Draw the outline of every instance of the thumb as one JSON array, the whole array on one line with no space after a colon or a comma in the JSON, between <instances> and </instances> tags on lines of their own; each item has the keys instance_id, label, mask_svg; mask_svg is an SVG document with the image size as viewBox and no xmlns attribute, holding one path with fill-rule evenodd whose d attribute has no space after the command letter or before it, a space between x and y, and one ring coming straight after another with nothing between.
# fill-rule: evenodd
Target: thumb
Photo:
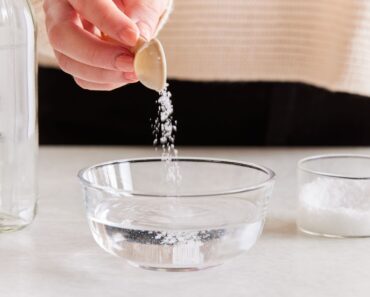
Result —
<instances>
[{"instance_id":1,"label":"thumb","mask_svg":"<svg viewBox=\"0 0 370 297\"><path fill-rule=\"evenodd\" d=\"M132 5L125 5L125 13L130 17L132 21L136 22L138 28L142 37L147 40L152 39L158 26L159 20L165 10L167 1L161 0L143 0L139 1L127 1L132 3Z\"/></svg>"}]
</instances>

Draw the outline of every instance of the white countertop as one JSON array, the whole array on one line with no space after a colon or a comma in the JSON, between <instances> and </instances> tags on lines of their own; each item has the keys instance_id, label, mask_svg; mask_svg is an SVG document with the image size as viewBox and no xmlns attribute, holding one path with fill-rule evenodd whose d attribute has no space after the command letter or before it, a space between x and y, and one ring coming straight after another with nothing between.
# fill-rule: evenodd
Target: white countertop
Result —
<instances>
[{"instance_id":1,"label":"white countertop","mask_svg":"<svg viewBox=\"0 0 370 297\"><path fill-rule=\"evenodd\" d=\"M147 271L131 267L122 260L106 253L94 242L86 221L82 196L76 173L82 167L107 160L158 155L153 148L117 147L88 147L84 148L64 147L42 147L40 154L40 189L39 212L34 223L26 229L15 233L0 234L0 297L72 297L76 296L101 297L125 296L184 297L228 297L275 297L322 297L370 297L370 239L330 239L311 237L298 233L295 226L295 202L296 162L303 157L315 154L338 152L353 152L370 154L370 148L325 149L321 148L284 149L238 148L180 148L180 155L226 158L254 162L270 167L277 173L277 181L266 224L262 236L251 250L234 260L216 268L198 272L175 273Z\"/></svg>"}]
</instances>

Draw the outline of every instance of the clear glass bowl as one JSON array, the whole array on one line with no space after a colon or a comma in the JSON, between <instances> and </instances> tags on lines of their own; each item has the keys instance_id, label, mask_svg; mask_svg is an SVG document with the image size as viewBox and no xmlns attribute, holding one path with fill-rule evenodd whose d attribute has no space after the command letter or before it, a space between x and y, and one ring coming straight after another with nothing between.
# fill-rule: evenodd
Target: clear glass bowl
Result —
<instances>
[{"instance_id":1,"label":"clear glass bowl","mask_svg":"<svg viewBox=\"0 0 370 297\"><path fill-rule=\"evenodd\" d=\"M297 219L297 226L302 232L329 237L366 237L370 236L370 156L363 155L343 154L341 155L329 155L315 156L303 159L298 164L298 179L299 203Z\"/></svg>"},{"instance_id":2,"label":"clear glass bowl","mask_svg":"<svg viewBox=\"0 0 370 297\"><path fill-rule=\"evenodd\" d=\"M79 171L79 177L83 187L89 226L96 241L103 249L112 254L126 259L130 264L152 270L180 271L197 270L219 265L251 248L258 238L263 228L267 205L272 192L274 181L274 172L267 168L252 164L223 160L188 158L178 158L169 163L157 158L143 159L119 160L93 166ZM181 180L174 181L167 175L175 169L178 170Z\"/></svg>"}]
</instances>

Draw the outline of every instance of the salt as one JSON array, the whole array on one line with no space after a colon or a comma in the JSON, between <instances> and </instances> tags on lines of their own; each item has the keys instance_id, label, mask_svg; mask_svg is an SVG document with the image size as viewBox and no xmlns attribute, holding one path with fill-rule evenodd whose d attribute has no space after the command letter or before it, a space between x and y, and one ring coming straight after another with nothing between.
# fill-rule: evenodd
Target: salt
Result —
<instances>
[{"instance_id":1,"label":"salt","mask_svg":"<svg viewBox=\"0 0 370 297\"><path fill-rule=\"evenodd\" d=\"M156 146L159 142L162 145L163 149L170 149L172 144L174 143L175 136L174 134L176 130L176 123L173 119L173 105L171 100L172 94L167 90L168 84L167 84L166 88L160 92L160 97L157 101L158 109L158 115L154 122L152 126L153 130L154 138L154 143Z\"/></svg>"},{"instance_id":2,"label":"salt","mask_svg":"<svg viewBox=\"0 0 370 297\"><path fill-rule=\"evenodd\" d=\"M302 186L299 195L299 199L298 226L302 229L309 232L325 235L346 236L370 236L370 183L366 181L324 177L320 177L309 183Z\"/></svg>"},{"instance_id":3,"label":"salt","mask_svg":"<svg viewBox=\"0 0 370 297\"><path fill-rule=\"evenodd\" d=\"M153 144L156 145L160 144L162 147L162 161L164 161L166 165L166 171L167 169L166 178L167 182L171 182L177 186L181 180L181 176L178 163L174 161L178 156L178 152L175 148L175 134L177 131L177 122L173 118L173 114L174 110L173 105L171 100L172 94L168 90L168 83L166 86L160 93L160 97L157 101L158 109L158 113L157 117L152 125L154 138Z\"/></svg>"}]
</instances>

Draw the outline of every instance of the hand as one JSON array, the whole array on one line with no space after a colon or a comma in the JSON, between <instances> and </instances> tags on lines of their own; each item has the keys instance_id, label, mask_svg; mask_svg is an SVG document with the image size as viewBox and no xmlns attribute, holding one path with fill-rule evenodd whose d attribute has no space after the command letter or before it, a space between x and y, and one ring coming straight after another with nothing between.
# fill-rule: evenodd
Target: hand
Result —
<instances>
[{"instance_id":1,"label":"hand","mask_svg":"<svg viewBox=\"0 0 370 297\"><path fill-rule=\"evenodd\" d=\"M136 43L140 35L148 40L153 37L160 18L166 9L168 0L44 0L44 8L46 19L46 26L50 42L52 46L61 69L73 76L77 84L83 88L91 90L112 90L127 84L137 82L137 78L134 72L133 63L133 55L130 50ZM101 40L102 32L120 43Z\"/></svg>"}]
</instances>

